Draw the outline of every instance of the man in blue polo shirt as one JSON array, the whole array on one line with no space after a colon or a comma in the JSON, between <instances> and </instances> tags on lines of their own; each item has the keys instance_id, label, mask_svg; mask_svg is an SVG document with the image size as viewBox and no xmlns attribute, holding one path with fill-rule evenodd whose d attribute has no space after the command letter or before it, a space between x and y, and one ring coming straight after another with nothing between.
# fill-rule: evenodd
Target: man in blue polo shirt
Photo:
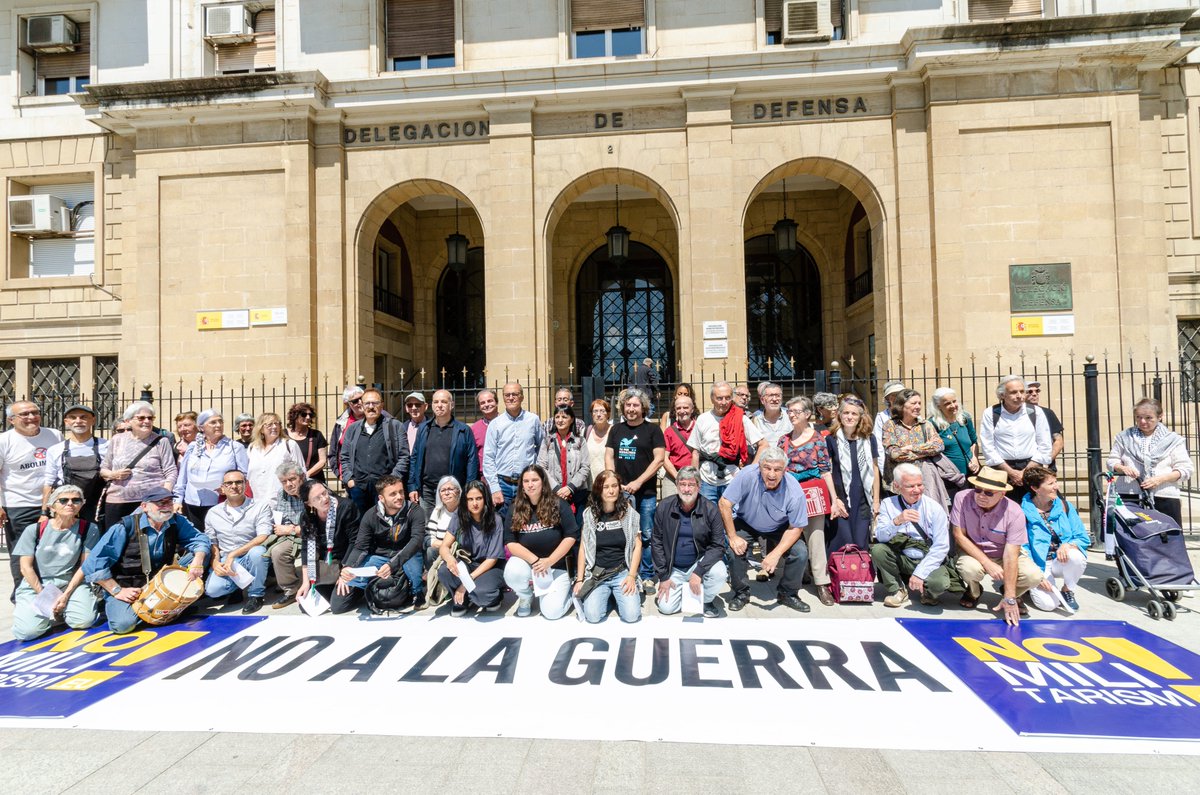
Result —
<instances>
[{"instance_id":1,"label":"man in blue polo shirt","mask_svg":"<svg viewBox=\"0 0 1200 795\"><path fill-rule=\"evenodd\" d=\"M736 475L719 500L719 507L732 555L731 579L732 595L728 603L729 611L741 611L749 601L748 554L753 539L761 540L764 552L762 570L773 576L778 569L777 595L778 603L800 612L809 612L810 608L798 595L808 558L806 544L798 543L808 522L807 505L803 491L796 480L786 475L787 455L779 448L767 448L756 463L745 467ZM733 513L736 505L738 514L735 520Z\"/></svg>"},{"instance_id":2,"label":"man in blue polo shirt","mask_svg":"<svg viewBox=\"0 0 1200 795\"><path fill-rule=\"evenodd\" d=\"M483 470L485 479L492 493L493 504L505 515L515 495L521 472L529 465L536 463L538 451L543 440L544 430L538 415L523 409L523 389L519 383L513 382L504 385L502 392L505 410L488 424L484 450Z\"/></svg>"}]
</instances>

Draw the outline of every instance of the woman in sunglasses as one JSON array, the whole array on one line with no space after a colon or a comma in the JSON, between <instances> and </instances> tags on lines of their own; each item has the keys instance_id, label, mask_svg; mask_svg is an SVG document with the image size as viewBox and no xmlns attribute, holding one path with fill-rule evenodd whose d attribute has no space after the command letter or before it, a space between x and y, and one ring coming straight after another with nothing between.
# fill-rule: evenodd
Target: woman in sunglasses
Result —
<instances>
[{"instance_id":1,"label":"woman in sunglasses","mask_svg":"<svg viewBox=\"0 0 1200 795\"><path fill-rule=\"evenodd\" d=\"M16 602L13 615L13 636L19 640L29 640L41 636L58 624L65 622L73 629L86 629L96 622L98 615L97 602L90 588L83 585L82 561L87 557L87 550L99 539L99 527L78 518L85 499L82 490L75 485L63 485L53 491L48 502L50 518L30 525L21 535L12 552L18 558L23 579L16 592ZM59 592L51 604L52 618L47 617L34 606L39 596L48 586Z\"/></svg>"},{"instance_id":2,"label":"woman in sunglasses","mask_svg":"<svg viewBox=\"0 0 1200 795\"><path fill-rule=\"evenodd\" d=\"M316 420L316 410L310 403L300 402L290 407L287 413L287 436L297 444L303 457L308 479L326 482L325 471L328 458L328 441L321 431L313 427Z\"/></svg>"}]
</instances>

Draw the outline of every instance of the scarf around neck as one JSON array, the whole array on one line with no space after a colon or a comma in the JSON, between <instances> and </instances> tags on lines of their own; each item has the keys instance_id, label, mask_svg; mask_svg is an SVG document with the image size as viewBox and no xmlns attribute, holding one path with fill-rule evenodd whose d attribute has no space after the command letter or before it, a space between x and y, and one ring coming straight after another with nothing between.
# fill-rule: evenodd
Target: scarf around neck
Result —
<instances>
[{"instance_id":1,"label":"scarf around neck","mask_svg":"<svg viewBox=\"0 0 1200 795\"><path fill-rule=\"evenodd\" d=\"M874 481L874 463L870 451L870 437L855 440L857 459L852 462L850 452L850 441L845 437L843 429L839 428L835 437L843 483L848 497L850 485L852 481L852 466L857 465L865 492L869 495Z\"/></svg>"}]
</instances>

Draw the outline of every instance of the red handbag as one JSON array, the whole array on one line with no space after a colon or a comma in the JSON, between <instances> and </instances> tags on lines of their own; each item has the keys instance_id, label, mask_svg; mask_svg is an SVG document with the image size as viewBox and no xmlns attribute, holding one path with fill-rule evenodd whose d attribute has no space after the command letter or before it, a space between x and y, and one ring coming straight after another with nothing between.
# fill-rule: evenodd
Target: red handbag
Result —
<instances>
[{"instance_id":1,"label":"red handbag","mask_svg":"<svg viewBox=\"0 0 1200 795\"><path fill-rule=\"evenodd\" d=\"M875 571L869 553L854 545L847 545L829 555L828 571L830 578L830 587L834 600L838 603L852 602L861 603L872 603L874 599Z\"/></svg>"}]
</instances>

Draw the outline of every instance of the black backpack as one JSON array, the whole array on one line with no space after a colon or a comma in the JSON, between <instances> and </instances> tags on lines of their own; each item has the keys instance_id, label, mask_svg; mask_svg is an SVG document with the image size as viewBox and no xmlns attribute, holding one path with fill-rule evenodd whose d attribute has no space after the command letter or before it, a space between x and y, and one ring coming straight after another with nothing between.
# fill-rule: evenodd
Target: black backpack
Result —
<instances>
[{"instance_id":1,"label":"black backpack","mask_svg":"<svg viewBox=\"0 0 1200 795\"><path fill-rule=\"evenodd\" d=\"M413 595L410 582L404 572L398 572L388 579L376 577L369 582L365 590L366 601L372 614L379 615L390 612L399 612L413 603Z\"/></svg>"}]
</instances>

